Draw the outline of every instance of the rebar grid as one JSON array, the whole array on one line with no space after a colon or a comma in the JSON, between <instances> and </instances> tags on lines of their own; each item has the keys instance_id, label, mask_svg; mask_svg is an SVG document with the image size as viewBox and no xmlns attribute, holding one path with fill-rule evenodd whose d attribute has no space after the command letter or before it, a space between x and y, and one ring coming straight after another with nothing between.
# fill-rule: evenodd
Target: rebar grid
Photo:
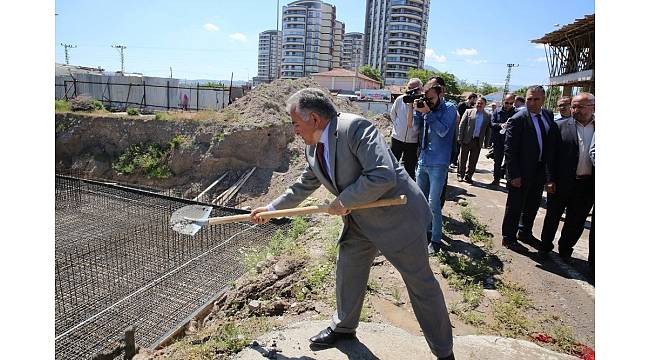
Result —
<instances>
[{"instance_id":1,"label":"rebar grid","mask_svg":"<svg viewBox=\"0 0 650 360\"><path fill-rule=\"evenodd\" d=\"M56 176L56 214L55 297L56 301L55 338L57 359L89 358L93 355L116 347L126 327L136 325L136 341L140 346L151 347L160 342L165 334L176 327L197 309L205 304L230 282L243 274L244 270L239 249L266 243L278 229L286 228L286 223L279 222L256 226L246 223L206 226L194 236L181 235L170 229L169 220L172 212L181 207L195 202L122 187L62 176ZM231 215L243 212L235 209L214 208L211 216Z\"/></svg>"}]
</instances>

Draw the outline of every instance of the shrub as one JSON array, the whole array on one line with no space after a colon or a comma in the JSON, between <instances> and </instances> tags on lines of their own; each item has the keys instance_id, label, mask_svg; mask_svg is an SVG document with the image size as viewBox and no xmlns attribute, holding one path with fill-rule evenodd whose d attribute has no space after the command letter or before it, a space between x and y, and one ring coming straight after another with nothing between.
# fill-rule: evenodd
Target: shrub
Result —
<instances>
[{"instance_id":1,"label":"shrub","mask_svg":"<svg viewBox=\"0 0 650 360\"><path fill-rule=\"evenodd\" d=\"M189 143L190 139L188 136L182 135L177 135L171 139L170 144L171 149L175 149L179 148L183 145Z\"/></svg>"},{"instance_id":2,"label":"shrub","mask_svg":"<svg viewBox=\"0 0 650 360\"><path fill-rule=\"evenodd\" d=\"M139 144L132 145L112 163L112 168L117 172L128 175L138 171L142 172L147 178L167 178L173 175L170 169L165 164L165 160L170 150L169 147L163 147L156 144L152 144L147 146Z\"/></svg>"},{"instance_id":3,"label":"shrub","mask_svg":"<svg viewBox=\"0 0 650 360\"><path fill-rule=\"evenodd\" d=\"M156 112L155 115L155 120L166 121L172 120L172 116L169 113L165 112Z\"/></svg>"},{"instance_id":4,"label":"shrub","mask_svg":"<svg viewBox=\"0 0 650 360\"><path fill-rule=\"evenodd\" d=\"M140 114L139 110L138 110L134 108L127 108L127 114L131 116L135 116Z\"/></svg>"},{"instance_id":5,"label":"shrub","mask_svg":"<svg viewBox=\"0 0 650 360\"><path fill-rule=\"evenodd\" d=\"M94 110L105 110L105 108L102 102L98 100L92 100L92 104L94 108Z\"/></svg>"}]
</instances>

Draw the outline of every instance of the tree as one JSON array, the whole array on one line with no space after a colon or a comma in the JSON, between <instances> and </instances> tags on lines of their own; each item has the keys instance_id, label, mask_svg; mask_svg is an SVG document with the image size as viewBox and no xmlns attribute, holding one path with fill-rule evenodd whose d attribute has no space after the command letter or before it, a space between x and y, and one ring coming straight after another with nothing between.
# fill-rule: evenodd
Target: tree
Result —
<instances>
[{"instance_id":1,"label":"tree","mask_svg":"<svg viewBox=\"0 0 650 360\"><path fill-rule=\"evenodd\" d=\"M497 92L503 90L503 88L497 87L485 82L484 81L478 89L478 93L485 95Z\"/></svg>"},{"instance_id":2,"label":"tree","mask_svg":"<svg viewBox=\"0 0 650 360\"><path fill-rule=\"evenodd\" d=\"M409 69L407 72L407 76L409 79L413 78L417 78L421 80L424 85L430 78L434 76L434 72L430 70L424 69L418 69L412 68L414 69Z\"/></svg>"},{"instance_id":3,"label":"tree","mask_svg":"<svg viewBox=\"0 0 650 360\"><path fill-rule=\"evenodd\" d=\"M470 92L479 93L479 89L476 85L468 83L467 81L463 80L459 80L458 85L459 89L459 93L468 92Z\"/></svg>"},{"instance_id":4,"label":"tree","mask_svg":"<svg viewBox=\"0 0 650 360\"><path fill-rule=\"evenodd\" d=\"M368 77L377 81L380 81L383 85L383 79L378 69L372 67L368 65L364 65L360 67L358 71L362 74Z\"/></svg>"}]
</instances>

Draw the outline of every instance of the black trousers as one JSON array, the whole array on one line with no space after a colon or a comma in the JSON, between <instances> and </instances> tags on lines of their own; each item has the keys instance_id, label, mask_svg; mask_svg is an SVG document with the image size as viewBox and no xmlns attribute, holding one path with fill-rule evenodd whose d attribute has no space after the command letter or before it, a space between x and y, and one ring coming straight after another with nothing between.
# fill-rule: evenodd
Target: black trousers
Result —
<instances>
[{"instance_id":1,"label":"black trousers","mask_svg":"<svg viewBox=\"0 0 650 360\"><path fill-rule=\"evenodd\" d=\"M503 141L495 141L493 149L494 149L493 154L494 165L493 174L495 180L499 180L503 178L503 174L504 150L504 145Z\"/></svg>"},{"instance_id":2,"label":"black trousers","mask_svg":"<svg viewBox=\"0 0 650 360\"><path fill-rule=\"evenodd\" d=\"M460 161L458 167L458 175L464 178L467 174L467 177L471 179L475 171L481 149L481 145L478 138L473 138L469 144L461 144L461 150Z\"/></svg>"},{"instance_id":3,"label":"black trousers","mask_svg":"<svg viewBox=\"0 0 650 360\"><path fill-rule=\"evenodd\" d=\"M402 159L405 169L411 178L415 181L415 169L417 164L418 156L417 151L418 147L418 143L409 143L403 142L394 138L391 138L391 151L398 160Z\"/></svg>"},{"instance_id":4,"label":"black trousers","mask_svg":"<svg viewBox=\"0 0 650 360\"><path fill-rule=\"evenodd\" d=\"M526 237L532 235L532 229L536 215L540 205L545 182L542 162L539 163L534 177L522 179L522 186L518 188L512 187L508 182L508 193L505 212L502 225L502 236L504 241L512 243L516 241L516 233L518 229L523 231Z\"/></svg>"},{"instance_id":5,"label":"black trousers","mask_svg":"<svg viewBox=\"0 0 650 360\"><path fill-rule=\"evenodd\" d=\"M562 215L566 208L566 217L558 243L559 249L559 253L564 256L569 256L573 253L573 248L579 239L584 229L586 219L594 203L595 197L595 184L593 176L581 179L577 179L571 184L557 184L557 193L549 195L548 202L548 206L541 237L543 249L549 251L553 249L553 242Z\"/></svg>"}]
</instances>

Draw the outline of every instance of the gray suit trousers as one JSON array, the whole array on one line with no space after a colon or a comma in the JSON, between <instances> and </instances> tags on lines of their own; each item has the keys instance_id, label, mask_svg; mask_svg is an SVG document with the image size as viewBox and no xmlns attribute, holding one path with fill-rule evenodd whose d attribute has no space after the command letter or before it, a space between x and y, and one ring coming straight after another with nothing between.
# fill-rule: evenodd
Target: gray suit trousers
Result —
<instances>
[{"instance_id":1,"label":"gray suit trousers","mask_svg":"<svg viewBox=\"0 0 650 360\"><path fill-rule=\"evenodd\" d=\"M446 357L452 353L453 345L452 330L443 294L437 281L434 276L428 261L426 230L420 234L421 241L415 241L397 251L390 251L380 248L383 254L400 273L406 285L413 309L431 351L438 357ZM358 324L366 290L371 265L378 252L377 246L363 234L361 230L355 222L350 220L348 230L340 242L339 254L337 259L336 276L336 290L337 308L332 320L331 329L337 332L344 333L354 332Z\"/></svg>"}]
</instances>

